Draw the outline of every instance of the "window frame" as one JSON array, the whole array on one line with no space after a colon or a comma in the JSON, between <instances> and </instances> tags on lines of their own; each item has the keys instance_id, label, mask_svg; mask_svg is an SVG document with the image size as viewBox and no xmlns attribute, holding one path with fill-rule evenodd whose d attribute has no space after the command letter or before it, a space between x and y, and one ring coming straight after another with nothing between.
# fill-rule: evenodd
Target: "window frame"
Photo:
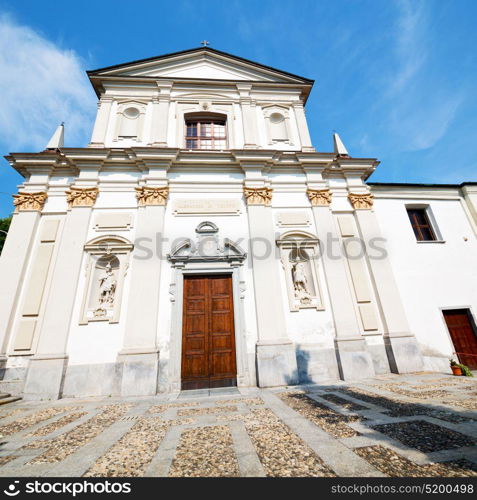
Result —
<instances>
[{"instance_id":1,"label":"window frame","mask_svg":"<svg viewBox=\"0 0 477 500\"><path fill-rule=\"evenodd\" d=\"M416 242L421 244L432 243L443 243L444 241L437 225L431 209L429 205L415 204L405 206L407 216L416 241ZM421 212L425 220L424 224L419 222L416 218L412 216L411 212L415 212L417 211ZM427 229L432 237L430 238L425 238L425 233L423 232Z\"/></svg>"},{"instance_id":2,"label":"window frame","mask_svg":"<svg viewBox=\"0 0 477 500\"><path fill-rule=\"evenodd\" d=\"M226 115L205 114L197 115L184 115L184 146L186 150L201 151L222 151L228 149L228 123ZM224 137L215 136L213 135L214 125L220 123L224 128ZM207 123L210 123L211 127L211 135L209 136L201 135L201 127ZM188 136L188 127L190 123L195 123L197 126L197 136ZM200 146L202 141L211 141L212 145L210 148L201 148ZM198 147L193 148L188 146L188 141L192 141L190 140L197 141ZM224 147L215 147L216 141L224 141Z\"/></svg>"}]
</instances>

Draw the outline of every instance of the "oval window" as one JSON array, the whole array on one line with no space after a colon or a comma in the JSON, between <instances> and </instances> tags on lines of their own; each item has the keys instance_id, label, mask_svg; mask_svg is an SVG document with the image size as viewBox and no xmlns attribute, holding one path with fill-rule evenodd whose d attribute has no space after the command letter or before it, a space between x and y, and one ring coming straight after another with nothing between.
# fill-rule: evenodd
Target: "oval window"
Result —
<instances>
[{"instance_id":1,"label":"oval window","mask_svg":"<svg viewBox=\"0 0 477 500\"><path fill-rule=\"evenodd\" d=\"M270 116L270 118L271 122L276 124L281 123L284 119L283 115L282 115L279 113L272 113Z\"/></svg>"},{"instance_id":2,"label":"oval window","mask_svg":"<svg viewBox=\"0 0 477 500\"><path fill-rule=\"evenodd\" d=\"M133 107L128 107L130 108L126 108L123 113L125 117L132 119L136 119L139 115L139 111L138 109Z\"/></svg>"}]
</instances>

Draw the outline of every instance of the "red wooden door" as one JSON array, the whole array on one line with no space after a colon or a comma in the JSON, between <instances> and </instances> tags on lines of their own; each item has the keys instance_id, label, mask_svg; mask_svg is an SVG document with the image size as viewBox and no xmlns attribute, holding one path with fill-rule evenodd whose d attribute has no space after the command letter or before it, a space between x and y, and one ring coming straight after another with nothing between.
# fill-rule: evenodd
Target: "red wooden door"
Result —
<instances>
[{"instance_id":1,"label":"red wooden door","mask_svg":"<svg viewBox=\"0 0 477 500\"><path fill-rule=\"evenodd\" d=\"M236 363L232 284L231 275L212 275L208 276L185 276L184 283L183 325L182 354L182 389L193 389L232 386L236 386Z\"/></svg>"},{"instance_id":2,"label":"red wooden door","mask_svg":"<svg viewBox=\"0 0 477 500\"><path fill-rule=\"evenodd\" d=\"M471 319L469 310L465 309L458 310L449 310L443 311L445 320L453 342L455 351L461 363L465 364L472 369L477 369L477 339Z\"/></svg>"}]
</instances>

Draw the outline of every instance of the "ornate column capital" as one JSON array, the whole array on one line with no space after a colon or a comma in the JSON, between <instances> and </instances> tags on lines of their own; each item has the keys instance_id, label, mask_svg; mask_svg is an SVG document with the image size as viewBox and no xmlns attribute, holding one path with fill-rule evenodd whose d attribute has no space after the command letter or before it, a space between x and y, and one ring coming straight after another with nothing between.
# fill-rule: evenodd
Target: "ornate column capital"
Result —
<instances>
[{"instance_id":1,"label":"ornate column capital","mask_svg":"<svg viewBox=\"0 0 477 500\"><path fill-rule=\"evenodd\" d=\"M374 200L374 195L370 193L364 193L360 194L356 193L349 193L348 198L352 205L355 210L371 210Z\"/></svg>"},{"instance_id":2,"label":"ornate column capital","mask_svg":"<svg viewBox=\"0 0 477 500\"><path fill-rule=\"evenodd\" d=\"M166 186L162 187L155 187L143 186L136 188L136 195L138 202L138 206L164 206L166 205L169 192L169 187Z\"/></svg>"},{"instance_id":3,"label":"ornate column capital","mask_svg":"<svg viewBox=\"0 0 477 500\"><path fill-rule=\"evenodd\" d=\"M332 198L332 194L330 189L307 189L307 195L309 199L312 206L330 206Z\"/></svg>"},{"instance_id":4,"label":"ornate column capital","mask_svg":"<svg viewBox=\"0 0 477 500\"><path fill-rule=\"evenodd\" d=\"M87 188L83 188L71 187L66 192L68 206L71 208L78 207L92 207L96 200L99 190L97 187Z\"/></svg>"},{"instance_id":5,"label":"ornate column capital","mask_svg":"<svg viewBox=\"0 0 477 500\"><path fill-rule=\"evenodd\" d=\"M47 198L47 192L18 192L18 194L14 195L13 194L15 210L16 212L25 211L41 211Z\"/></svg>"},{"instance_id":6,"label":"ornate column capital","mask_svg":"<svg viewBox=\"0 0 477 500\"><path fill-rule=\"evenodd\" d=\"M271 205L273 189L267 187L259 188L252 188L244 187L244 195L248 206L249 205L262 205L269 206Z\"/></svg>"}]
</instances>

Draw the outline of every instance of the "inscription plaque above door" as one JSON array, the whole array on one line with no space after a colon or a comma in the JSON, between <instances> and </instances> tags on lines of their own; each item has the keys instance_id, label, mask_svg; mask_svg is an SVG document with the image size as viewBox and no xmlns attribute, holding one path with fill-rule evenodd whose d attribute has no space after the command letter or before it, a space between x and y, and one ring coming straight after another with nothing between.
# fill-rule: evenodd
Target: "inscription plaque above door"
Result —
<instances>
[{"instance_id":1,"label":"inscription plaque above door","mask_svg":"<svg viewBox=\"0 0 477 500\"><path fill-rule=\"evenodd\" d=\"M204 214L205 215L239 215L241 211L241 202L237 199L232 199L212 198L210 199L178 199L173 201L173 214L177 216L191 216Z\"/></svg>"}]
</instances>

